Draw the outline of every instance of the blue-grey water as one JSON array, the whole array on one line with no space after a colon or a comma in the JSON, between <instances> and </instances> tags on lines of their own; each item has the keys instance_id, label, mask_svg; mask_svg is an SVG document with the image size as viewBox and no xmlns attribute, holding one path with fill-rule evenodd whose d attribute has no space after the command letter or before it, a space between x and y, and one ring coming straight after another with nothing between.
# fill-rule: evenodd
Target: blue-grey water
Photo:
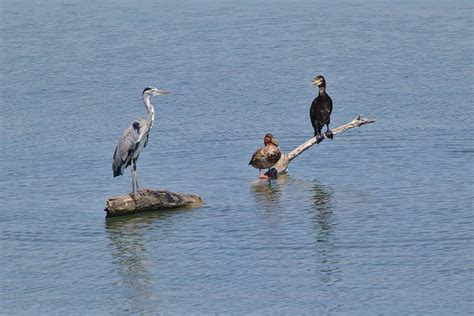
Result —
<instances>
[{"instance_id":1,"label":"blue-grey water","mask_svg":"<svg viewBox=\"0 0 474 316\"><path fill-rule=\"evenodd\" d=\"M473 118L473 3L469 1L309 1L149 1L89 1L3 0L0 4L0 134L0 314L299 314L402 315L406 314L465 315L474 313ZM170 96L154 98L156 120L148 145L137 163L140 186L200 194L206 202L201 208L107 219L103 210L107 197L127 193L132 189L129 170L122 177L112 178L112 154L121 133L133 119L147 115L141 100L142 89L150 84L173 91ZM317 91L309 85L315 74L324 74L334 105L331 127L337 127L361 113L377 122L339 135L308 150L290 164L290 176L269 182L257 180L257 171L246 164L267 131L275 135L284 151L289 151L313 135L308 108Z\"/></svg>"}]
</instances>

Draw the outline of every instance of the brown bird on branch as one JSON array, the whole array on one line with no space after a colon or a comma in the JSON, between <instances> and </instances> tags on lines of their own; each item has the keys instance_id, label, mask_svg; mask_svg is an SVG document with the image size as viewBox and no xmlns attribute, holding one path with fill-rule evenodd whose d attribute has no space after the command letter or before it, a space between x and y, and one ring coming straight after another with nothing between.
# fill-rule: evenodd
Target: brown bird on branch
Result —
<instances>
[{"instance_id":1,"label":"brown bird on branch","mask_svg":"<svg viewBox=\"0 0 474 316\"><path fill-rule=\"evenodd\" d=\"M259 169L259 179L265 179L272 178L272 173L270 169L272 167L277 163L281 156L281 152L278 146L278 143L271 133L267 133L264 138L264 146L255 151L249 163L251 165L255 168ZM268 168L268 172L264 175L261 170L266 168Z\"/></svg>"}]
</instances>

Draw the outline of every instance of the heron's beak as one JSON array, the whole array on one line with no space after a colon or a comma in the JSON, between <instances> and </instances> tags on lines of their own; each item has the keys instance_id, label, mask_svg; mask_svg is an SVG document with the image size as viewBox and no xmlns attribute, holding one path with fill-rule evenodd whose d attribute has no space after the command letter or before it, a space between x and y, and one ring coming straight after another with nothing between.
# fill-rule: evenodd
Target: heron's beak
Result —
<instances>
[{"instance_id":1,"label":"heron's beak","mask_svg":"<svg viewBox=\"0 0 474 316\"><path fill-rule=\"evenodd\" d=\"M161 90L161 89L157 91L159 96L160 95L170 94L171 92L165 90Z\"/></svg>"},{"instance_id":2,"label":"heron's beak","mask_svg":"<svg viewBox=\"0 0 474 316\"><path fill-rule=\"evenodd\" d=\"M159 89L156 90L156 95L165 95L170 94L170 92L165 90Z\"/></svg>"}]
</instances>

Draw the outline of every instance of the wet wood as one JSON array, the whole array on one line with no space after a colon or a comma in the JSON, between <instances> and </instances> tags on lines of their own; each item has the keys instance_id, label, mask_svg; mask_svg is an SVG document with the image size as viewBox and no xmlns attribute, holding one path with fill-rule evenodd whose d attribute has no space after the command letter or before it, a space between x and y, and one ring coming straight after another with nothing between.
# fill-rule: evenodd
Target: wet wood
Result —
<instances>
[{"instance_id":1,"label":"wet wood","mask_svg":"<svg viewBox=\"0 0 474 316\"><path fill-rule=\"evenodd\" d=\"M199 195L178 193L162 190L141 189L135 193L130 193L127 195L111 197L107 199L105 211L107 212L107 217L111 217L120 216L150 211L159 211L183 207L190 208L197 207L202 204L202 199Z\"/></svg>"},{"instance_id":2,"label":"wet wood","mask_svg":"<svg viewBox=\"0 0 474 316\"><path fill-rule=\"evenodd\" d=\"M312 138L306 141L288 153L283 153L280 159L274 167L275 171L277 171L273 173L277 176L281 174L287 173L289 163L297 157L302 153L314 145L320 143L328 137L324 136L324 138L319 140L315 137ZM339 134L349 130L353 128L361 126L366 124L375 122L375 120L362 117L362 115L360 115L348 123L340 126L332 130L333 135Z\"/></svg>"}]
</instances>

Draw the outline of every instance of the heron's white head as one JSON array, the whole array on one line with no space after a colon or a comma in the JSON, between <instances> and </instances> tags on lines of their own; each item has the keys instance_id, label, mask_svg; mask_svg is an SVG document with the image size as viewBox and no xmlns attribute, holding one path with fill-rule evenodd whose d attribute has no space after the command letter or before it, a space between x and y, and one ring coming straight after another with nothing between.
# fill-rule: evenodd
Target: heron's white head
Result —
<instances>
[{"instance_id":1,"label":"heron's white head","mask_svg":"<svg viewBox=\"0 0 474 316\"><path fill-rule=\"evenodd\" d=\"M170 92L160 89L157 88L152 86L147 86L143 91L143 96L157 96L169 94Z\"/></svg>"}]
</instances>

